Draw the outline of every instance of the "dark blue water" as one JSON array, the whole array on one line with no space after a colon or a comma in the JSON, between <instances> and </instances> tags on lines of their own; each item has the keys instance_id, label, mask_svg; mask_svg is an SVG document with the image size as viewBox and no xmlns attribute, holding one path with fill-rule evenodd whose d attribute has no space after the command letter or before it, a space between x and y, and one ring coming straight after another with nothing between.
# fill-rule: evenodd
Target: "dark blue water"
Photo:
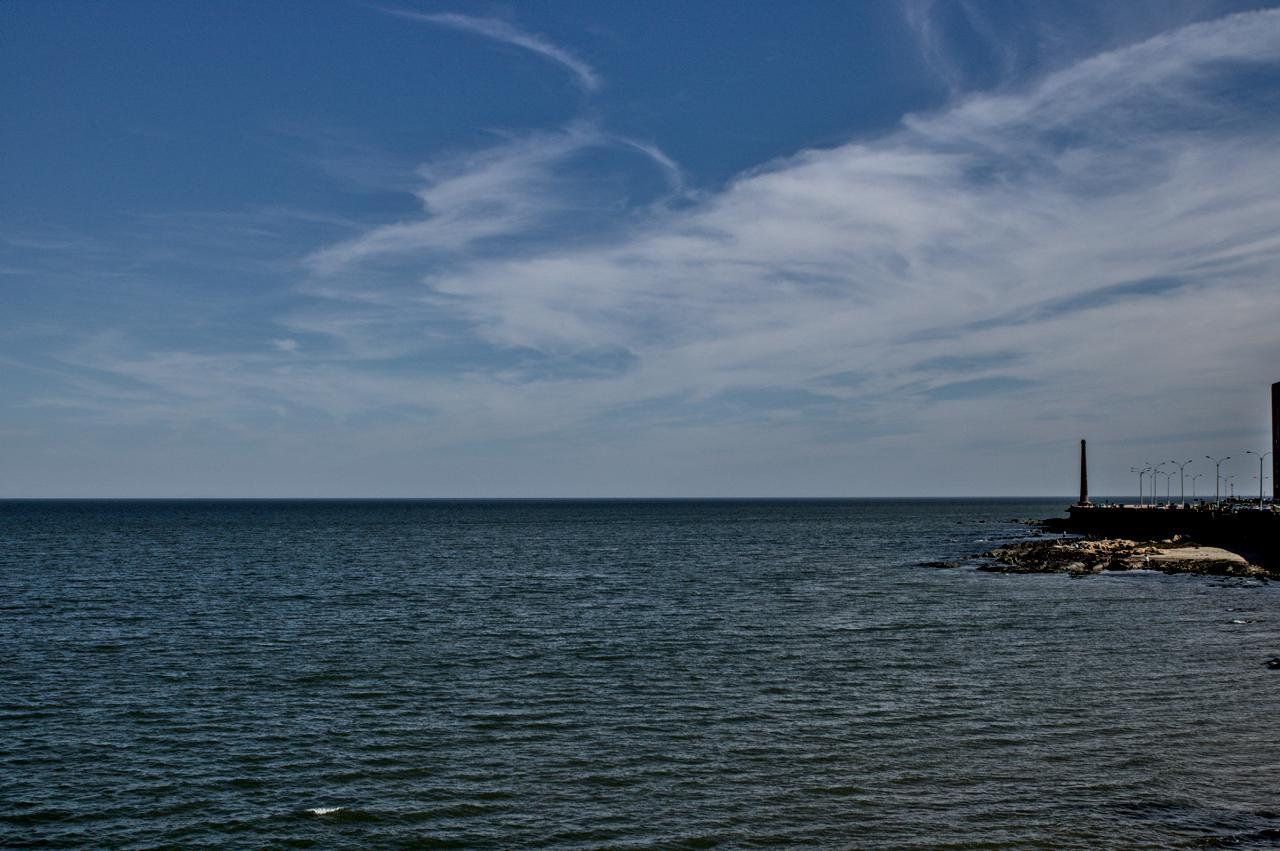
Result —
<instances>
[{"instance_id":1,"label":"dark blue water","mask_svg":"<svg viewBox=\"0 0 1280 851\"><path fill-rule=\"evenodd\" d=\"M922 848L1272 847L1280 843L1280 675L1261 663L1280 651L1280 587L1260 583L1138 573L1076 579L927 569L917 563L978 551L1028 530L1008 520L1060 513L1058 501L493 502L0 502L0 846L639 848L757 847Z\"/></svg>"}]
</instances>

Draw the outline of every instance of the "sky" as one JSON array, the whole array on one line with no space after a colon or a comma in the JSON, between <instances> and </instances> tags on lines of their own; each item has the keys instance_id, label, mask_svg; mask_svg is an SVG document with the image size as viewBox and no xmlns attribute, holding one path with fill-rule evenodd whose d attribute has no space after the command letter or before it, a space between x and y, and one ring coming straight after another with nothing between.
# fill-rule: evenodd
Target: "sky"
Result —
<instances>
[{"instance_id":1,"label":"sky","mask_svg":"<svg viewBox=\"0 0 1280 851\"><path fill-rule=\"evenodd\" d=\"M1187 493L1213 493L1213 454L1240 493L1258 490L1256 453L1269 449L1269 387L1280 371L1280 9L1259 3L1125 0L890 0L777 2L248 2L6 0L0 21L0 497L631 497L1072 495L1080 438L1088 438L1094 494L1135 494L1135 466L1189 458Z\"/></svg>"}]
</instances>

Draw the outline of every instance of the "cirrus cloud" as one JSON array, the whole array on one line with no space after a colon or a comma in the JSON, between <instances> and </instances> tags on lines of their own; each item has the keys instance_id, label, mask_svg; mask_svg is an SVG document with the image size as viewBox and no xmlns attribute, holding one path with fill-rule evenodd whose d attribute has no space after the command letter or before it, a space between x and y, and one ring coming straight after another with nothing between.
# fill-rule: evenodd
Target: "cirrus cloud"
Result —
<instances>
[{"instance_id":1,"label":"cirrus cloud","mask_svg":"<svg viewBox=\"0 0 1280 851\"><path fill-rule=\"evenodd\" d=\"M670 475L694 468L740 492L803 492L798 484L769 488L788 469L816 484L809 492L845 492L831 469L856 467L873 473L881 492L936 490L938 465L951 464L953 492L981 490L993 457L1024 469L1033 489L1056 478L1037 467L1046 447L1101 433L1100 455L1140 439L1162 458L1215 434L1238 441L1255 389L1271 381L1280 311L1280 159L1273 142L1277 119L1268 87L1238 81L1280 71L1280 12L1256 12L1196 23L1078 61L1022 87L969 95L936 112L910 116L891 134L798 153L741 175L721 190L672 204L619 202L607 172L581 168L586 152L627 146L679 187L679 168L655 147L616 139L587 122L511 138L486 150L435 159L420 167L413 187L423 214L359 230L308 255L299 289L307 301L278 315L277 352L205 354L132 350L119 340L98 341L67 357L70 365L110 376L113 384L94 401L94 416L182 419L220 410L250 421L269 399L280 417L319 413L341 424L375 419L381 442L446 454L485 443L535 446L546 459L665 457ZM720 452L756 462L757 469L707 472ZM590 493L590 476L583 472L564 486ZM595 75L539 50L574 71L585 88ZM639 461L610 469L638 474Z\"/></svg>"}]
</instances>

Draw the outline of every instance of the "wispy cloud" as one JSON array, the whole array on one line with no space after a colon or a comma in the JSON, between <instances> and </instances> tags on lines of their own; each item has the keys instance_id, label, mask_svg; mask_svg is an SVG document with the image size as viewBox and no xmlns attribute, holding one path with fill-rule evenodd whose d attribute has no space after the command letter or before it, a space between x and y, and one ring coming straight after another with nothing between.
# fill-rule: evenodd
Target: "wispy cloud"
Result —
<instances>
[{"instance_id":1,"label":"wispy cloud","mask_svg":"<svg viewBox=\"0 0 1280 851\"><path fill-rule=\"evenodd\" d=\"M1103 431L1109 440L1218 433L1242 420L1252 386L1274 380L1280 310L1280 158L1273 141L1277 120L1266 89L1241 87L1229 102L1211 94L1236 74L1280 67L1280 12L1260 12L1202 22L1072 64L1016 91L973 95L939 112L909 117L897 132L771 162L692 204L616 210L595 203L596 181L574 180L573 158L620 142L588 124L507 140L487 150L433 161L419 171L422 215L365 229L308 257L307 304L277 316L279 327L250 353L142 350L118 339L83 347L64 358L79 380L104 387L96 416L189 419L232 411L244 421L319 412L338 424L374 417L385 444L456 448L519 439L572 487L574 463L635 457L636 482L675 482L726 455L753 459L756 469L717 474L730 490L764 492L784 469L832 492L844 492L834 470L844 464L910 492L929 491L929 469L943 462L966 469L971 489L981 489L991 455L957 461L956 447L997 445L1008 464L1032 464L1030 441L1065 441ZM655 149L628 142L675 179L679 170Z\"/></svg>"},{"instance_id":2,"label":"wispy cloud","mask_svg":"<svg viewBox=\"0 0 1280 851\"><path fill-rule=\"evenodd\" d=\"M587 92L596 92L602 87L602 81L598 73L587 63L541 36L529 33L499 19L475 17L456 13L424 13L401 8L381 7L384 12L404 19L417 21L472 33L525 49L561 66L572 74L578 84Z\"/></svg>"},{"instance_id":3,"label":"wispy cloud","mask_svg":"<svg viewBox=\"0 0 1280 851\"><path fill-rule=\"evenodd\" d=\"M640 153L662 172L670 188L677 191L684 185L679 167L656 146L603 132L590 123L576 122L561 130L531 134L482 151L444 157L418 168L419 185L414 190L427 217L380 226L311 254L307 262L315 272L330 275L358 262L377 259L414 257L440 262L472 250L484 241L546 227L561 216L593 206L589 191L575 197L571 188L582 184L564 166L591 149L620 148Z\"/></svg>"},{"instance_id":4,"label":"wispy cloud","mask_svg":"<svg viewBox=\"0 0 1280 851\"><path fill-rule=\"evenodd\" d=\"M661 168L665 174L672 192L678 193L684 191L684 175L680 166L655 144L645 142L620 136L615 136L616 141L620 144L633 148L646 156Z\"/></svg>"},{"instance_id":5,"label":"wispy cloud","mask_svg":"<svg viewBox=\"0 0 1280 851\"><path fill-rule=\"evenodd\" d=\"M1115 374L1112 393L1131 383L1166 392L1186 378L1142 365L1143 348L1176 333L1182 350L1210 371L1243 366L1193 330L1189 317L1215 316L1257 347L1269 339L1244 333L1260 313L1232 318L1240 303L1261 298L1280 251L1274 153L1265 133L1205 134L1204 119L1219 112L1196 88L1231 63L1280 60L1280 15L1261 12L1198 25L1070 66L1022 93L975 97L939 114L913 117L902 131L883 140L806 153L747 176L692 211L658 214L621 241L593 249L525 248L511 257L475 257L455 269L426 274L427 293L444 297L492 346L563 352L617 345L636 355L633 369L607 382L576 383L602 409L626 399L688 394L704 398L736 388L791 386L831 395L822 377L856 366L875 378L859 395L906 393L880 411L908 423L920 400L968 402L940 389L946 381L911 369L924 356L978 357L985 351L1018 351L1022 358L979 385L990 390L1044 386L1045 410L1062 410L1051 398L1069 389L1076 400L1099 386L1098 372ZM491 187L522 185L521 171L494 173L481 161L468 177ZM1237 114L1234 130L1270 127L1265 113ZM539 194L538 207L520 208L534 218L558 201ZM1177 287L1134 284L1159 280L1195 283Z\"/></svg>"},{"instance_id":6,"label":"wispy cloud","mask_svg":"<svg viewBox=\"0 0 1280 851\"><path fill-rule=\"evenodd\" d=\"M559 199L551 184L550 166L596 138L593 130L576 126L563 133L537 134L485 151L446 158L418 169L423 185L415 191L428 218L379 226L356 238L321 250L310 258L311 265L320 272L331 272L356 261L392 254L459 251L478 241L522 229L550 212L550 205Z\"/></svg>"}]
</instances>

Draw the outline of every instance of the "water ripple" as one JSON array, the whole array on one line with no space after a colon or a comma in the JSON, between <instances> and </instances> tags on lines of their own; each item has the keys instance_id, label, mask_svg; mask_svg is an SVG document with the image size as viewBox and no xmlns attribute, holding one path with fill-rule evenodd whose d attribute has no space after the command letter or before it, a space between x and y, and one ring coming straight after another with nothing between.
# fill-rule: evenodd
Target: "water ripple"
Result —
<instances>
[{"instance_id":1,"label":"water ripple","mask_svg":"<svg viewBox=\"0 0 1280 851\"><path fill-rule=\"evenodd\" d=\"M1280 650L1276 586L1147 574L1080 579L915 569L919 562L962 558L978 537L1005 540L1027 532L1008 517L1049 515L1056 502L378 502L0 503L0 730L0 847L149 846L571 848L853 847L862 848L1254 848L1280 845L1280 747L1266 722L1280 703L1280 677L1260 664Z\"/></svg>"}]
</instances>

